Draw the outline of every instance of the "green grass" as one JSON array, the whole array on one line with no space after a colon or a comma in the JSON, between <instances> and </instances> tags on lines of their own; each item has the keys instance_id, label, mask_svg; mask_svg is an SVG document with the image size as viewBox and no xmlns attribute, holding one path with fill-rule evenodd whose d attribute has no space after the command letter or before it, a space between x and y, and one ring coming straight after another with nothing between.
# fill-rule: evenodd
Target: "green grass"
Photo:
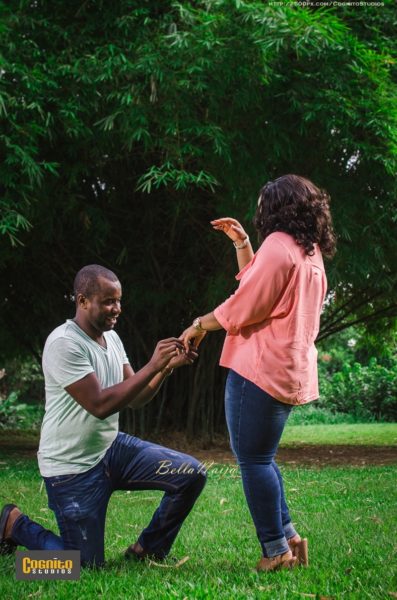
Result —
<instances>
[{"instance_id":1,"label":"green grass","mask_svg":"<svg viewBox=\"0 0 397 600\"><path fill-rule=\"evenodd\" d=\"M281 444L283 446L291 446L311 444L315 445L330 444L364 445L385 446L397 446L397 423L372 423L370 424L342 424L328 425L324 424L308 425L287 425L284 431Z\"/></svg>"},{"instance_id":2,"label":"green grass","mask_svg":"<svg viewBox=\"0 0 397 600\"><path fill-rule=\"evenodd\" d=\"M283 472L291 511L298 530L309 538L310 567L305 569L258 575L253 569L260 556L260 550L242 491L240 477L231 467L210 468L207 486L174 545L173 552L178 558L191 557L186 563L177 568L168 563L163 567L148 564L126 563L122 556L125 548L136 539L142 527L147 523L161 496L159 492L114 493L109 506L106 536L107 565L101 572L83 571L79 582L16 582L14 578L14 558L0 556L0 597L5 600L32 598L76 600L93 598L182 599L213 600L224 599L298 599L328 597L343 599L391 599L389 592L397 592L396 568L397 534L396 467L352 468L285 468ZM3 502L14 500L33 518L49 528L56 528L52 512L47 507L47 500L34 459L22 460L3 458L0 467L0 495Z\"/></svg>"},{"instance_id":3,"label":"green grass","mask_svg":"<svg viewBox=\"0 0 397 600\"><path fill-rule=\"evenodd\" d=\"M397 423L349 423L327 424L320 423L312 424L295 424L288 422L283 434L281 446L287 446L308 445L306 444L321 445L336 444L382 446L397 446ZM0 451L14 452L16 448L35 448L38 444L39 436L38 432L12 431L6 431L1 434L3 438L0 443Z\"/></svg>"}]
</instances>

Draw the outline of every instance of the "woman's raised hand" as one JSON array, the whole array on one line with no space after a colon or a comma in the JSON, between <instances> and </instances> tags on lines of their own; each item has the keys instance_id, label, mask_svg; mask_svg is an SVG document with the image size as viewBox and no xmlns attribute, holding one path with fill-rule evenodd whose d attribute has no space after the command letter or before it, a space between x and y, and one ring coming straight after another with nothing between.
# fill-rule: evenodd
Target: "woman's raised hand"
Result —
<instances>
[{"instance_id":1,"label":"woman's raised hand","mask_svg":"<svg viewBox=\"0 0 397 600\"><path fill-rule=\"evenodd\" d=\"M248 236L241 224L237 220L232 218L227 217L223 218L216 219L210 222L214 229L221 231L227 235L233 242L241 242L245 240Z\"/></svg>"}]
</instances>

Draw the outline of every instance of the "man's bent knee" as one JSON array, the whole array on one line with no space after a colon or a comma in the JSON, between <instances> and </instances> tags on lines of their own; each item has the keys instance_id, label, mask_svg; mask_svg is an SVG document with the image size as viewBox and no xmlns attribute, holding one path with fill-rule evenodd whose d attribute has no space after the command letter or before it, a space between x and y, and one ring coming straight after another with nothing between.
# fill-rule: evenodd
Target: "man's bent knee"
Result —
<instances>
[{"instance_id":1,"label":"man's bent knee","mask_svg":"<svg viewBox=\"0 0 397 600\"><path fill-rule=\"evenodd\" d=\"M198 494L201 492L205 485L207 480L207 472L206 468L204 464L194 460L194 465L192 477L193 477L194 483L192 483L197 490Z\"/></svg>"}]
</instances>

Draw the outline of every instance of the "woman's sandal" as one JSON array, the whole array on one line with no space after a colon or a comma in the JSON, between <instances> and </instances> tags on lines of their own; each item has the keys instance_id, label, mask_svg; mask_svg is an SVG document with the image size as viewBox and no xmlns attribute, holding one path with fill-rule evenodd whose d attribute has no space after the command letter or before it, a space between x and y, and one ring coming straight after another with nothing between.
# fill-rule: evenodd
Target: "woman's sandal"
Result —
<instances>
[{"instance_id":1,"label":"woman's sandal","mask_svg":"<svg viewBox=\"0 0 397 600\"><path fill-rule=\"evenodd\" d=\"M264 571L273 571L281 569L290 568L294 568L297 564L297 558L293 554L291 550L290 550L283 554L270 558L266 557L262 557L256 567L257 572Z\"/></svg>"},{"instance_id":2,"label":"woman's sandal","mask_svg":"<svg viewBox=\"0 0 397 600\"><path fill-rule=\"evenodd\" d=\"M308 542L307 538L301 539L299 535L296 535L288 540L288 543L291 549L293 555L297 560L297 564L307 567L309 563L308 562Z\"/></svg>"}]
</instances>

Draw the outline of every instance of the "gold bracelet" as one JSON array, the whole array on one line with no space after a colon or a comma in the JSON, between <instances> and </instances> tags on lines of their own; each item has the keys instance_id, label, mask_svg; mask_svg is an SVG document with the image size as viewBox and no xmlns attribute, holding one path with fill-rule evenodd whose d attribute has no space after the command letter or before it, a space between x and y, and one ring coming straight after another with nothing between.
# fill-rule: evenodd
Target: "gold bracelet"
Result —
<instances>
[{"instance_id":1,"label":"gold bracelet","mask_svg":"<svg viewBox=\"0 0 397 600\"><path fill-rule=\"evenodd\" d=\"M233 242L233 244L237 250L242 249L243 249L248 246L249 241L249 237L247 234L247 237L243 240L241 244L239 245L237 241Z\"/></svg>"}]
</instances>

